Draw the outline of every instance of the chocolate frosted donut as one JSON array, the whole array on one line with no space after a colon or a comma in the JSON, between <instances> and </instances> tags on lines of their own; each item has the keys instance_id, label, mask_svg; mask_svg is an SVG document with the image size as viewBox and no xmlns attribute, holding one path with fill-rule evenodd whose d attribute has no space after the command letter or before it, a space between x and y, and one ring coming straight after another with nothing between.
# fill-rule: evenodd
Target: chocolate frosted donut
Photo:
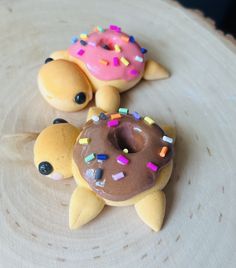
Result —
<instances>
[{"instance_id":1,"label":"chocolate frosted donut","mask_svg":"<svg viewBox=\"0 0 236 268\"><path fill-rule=\"evenodd\" d=\"M138 113L128 114L127 109L119 109L120 113L108 115L101 114L93 120L88 121L83 128L77 143L74 148L73 159L81 175L87 182L93 191L103 198L108 200L117 201L124 201L154 186L158 177L158 173L160 169L170 162L173 156L173 140L165 135L164 131L149 117L140 117Z\"/></svg>"},{"instance_id":2,"label":"chocolate frosted donut","mask_svg":"<svg viewBox=\"0 0 236 268\"><path fill-rule=\"evenodd\" d=\"M37 168L40 173L55 180L65 179L73 176L77 185L71 196L69 208L69 225L71 229L77 229L94 219L103 209L105 205L112 206L129 206L133 205L140 219L154 231L159 231L162 225L165 213L166 199L162 190L169 181L173 167L173 150L175 135L175 130L170 126L163 127L164 131L149 117L142 118L136 111L129 115L127 108L120 108L119 113L107 115L103 113L97 107L93 107L89 110L87 122L82 128L78 128L61 119L59 123L49 126L40 133L34 145L34 161Z\"/></svg>"}]
</instances>

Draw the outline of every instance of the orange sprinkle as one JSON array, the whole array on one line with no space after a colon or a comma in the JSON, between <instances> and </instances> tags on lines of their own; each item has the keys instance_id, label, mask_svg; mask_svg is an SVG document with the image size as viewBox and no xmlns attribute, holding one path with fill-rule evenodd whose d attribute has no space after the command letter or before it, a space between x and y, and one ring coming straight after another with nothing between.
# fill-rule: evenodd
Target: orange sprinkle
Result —
<instances>
[{"instance_id":1,"label":"orange sprinkle","mask_svg":"<svg viewBox=\"0 0 236 268\"><path fill-rule=\"evenodd\" d=\"M128 42L129 42L129 37L124 35L122 35L121 38L123 41Z\"/></svg>"},{"instance_id":2,"label":"orange sprinkle","mask_svg":"<svg viewBox=\"0 0 236 268\"><path fill-rule=\"evenodd\" d=\"M165 157L168 150L168 148L169 147L166 146L162 147L160 154L161 157Z\"/></svg>"},{"instance_id":3,"label":"orange sprinkle","mask_svg":"<svg viewBox=\"0 0 236 268\"><path fill-rule=\"evenodd\" d=\"M114 119L118 119L122 117L121 114L117 113L115 114L111 114L111 119L113 120Z\"/></svg>"},{"instance_id":4,"label":"orange sprinkle","mask_svg":"<svg viewBox=\"0 0 236 268\"><path fill-rule=\"evenodd\" d=\"M106 60L100 59L99 62L104 65L108 65L110 63Z\"/></svg>"}]
</instances>

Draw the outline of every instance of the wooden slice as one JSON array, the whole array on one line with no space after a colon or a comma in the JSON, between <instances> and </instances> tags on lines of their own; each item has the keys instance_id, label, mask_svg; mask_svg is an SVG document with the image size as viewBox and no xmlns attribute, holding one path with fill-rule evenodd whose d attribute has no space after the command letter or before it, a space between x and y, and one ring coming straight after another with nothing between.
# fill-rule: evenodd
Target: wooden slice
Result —
<instances>
[{"instance_id":1,"label":"wooden slice","mask_svg":"<svg viewBox=\"0 0 236 268\"><path fill-rule=\"evenodd\" d=\"M200 15L185 9L171 1L152 0L145 2L141 0L131 1L33 1L1 1L0 12L0 74L1 78L0 101L1 120L0 125L1 136L0 175L0 267L210 267L234 267L236 262L236 212L235 208L236 198L236 108L236 75L236 49L231 39L216 31L212 25ZM38 69L51 52L68 47L71 37L90 30L95 25L107 26L111 23L119 25L128 33L132 33L144 47L149 48L148 56L158 61L173 73L170 79L154 82L144 81L134 89L122 95L122 106L152 117L161 124L171 124L176 126L177 134L176 155L174 173L170 182L165 190L167 197L167 212L163 229L158 233L154 233L140 221L133 207L119 208L108 207L92 222L80 230L71 232L68 228L68 203L75 186L73 179L55 182L40 176L33 165L32 147L36 134L52 122L54 118L61 117L72 123L80 126L85 120L88 109L81 112L68 114L56 111L47 105L37 89L36 77Z\"/></svg>"}]
</instances>

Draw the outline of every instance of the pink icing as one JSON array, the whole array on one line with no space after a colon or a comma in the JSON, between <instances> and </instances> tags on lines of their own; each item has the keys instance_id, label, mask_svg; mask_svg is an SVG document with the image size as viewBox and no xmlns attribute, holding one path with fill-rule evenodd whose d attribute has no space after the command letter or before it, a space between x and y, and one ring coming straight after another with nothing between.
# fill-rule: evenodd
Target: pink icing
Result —
<instances>
[{"instance_id":1,"label":"pink icing","mask_svg":"<svg viewBox=\"0 0 236 268\"><path fill-rule=\"evenodd\" d=\"M135 60L136 55L142 58L145 56L141 52L139 44L130 42L126 42L121 36L129 36L126 34L118 31L107 29L103 32L94 32L88 35L86 42L88 42L86 46L81 45L80 41L70 46L68 50L71 55L79 59L86 64L88 69L92 75L100 80L106 80L104 81L114 80L118 80L120 79L129 81L130 80L136 79L139 74L143 72L144 68L144 61L142 62ZM128 66L124 65L120 60L121 57L123 57L129 62ZM121 50L120 52L116 52L114 47L115 45L119 46ZM108 62L107 66L106 64L101 64L100 60L104 60ZM108 45L110 50L105 49L101 46ZM84 53L77 53L82 50Z\"/></svg>"}]
</instances>

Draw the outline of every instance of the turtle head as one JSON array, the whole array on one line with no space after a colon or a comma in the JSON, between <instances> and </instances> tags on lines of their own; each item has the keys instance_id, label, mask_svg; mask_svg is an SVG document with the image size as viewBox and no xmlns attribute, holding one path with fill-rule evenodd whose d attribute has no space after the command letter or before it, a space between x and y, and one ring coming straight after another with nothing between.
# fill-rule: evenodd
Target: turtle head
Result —
<instances>
[{"instance_id":1,"label":"turtle head","mask_svg":"<svg viewBox=\"0 0 236 268\"><path fill-rule=\"evenodd\" d=\"M48 127L41 132L37 138L34 147L34 162L38 170L42 175L50 177L51 179L58 180L71 177L72 175L72 158L73 148L77 138L81 130L61 119L55 119L54 124Z\"/></svg>"},{"instance_id":2,"label":"turtle head","mask_svg":"<svg viewBox=\"0 0 236 268\"><path fill-rule=\"evenodd\" d=\"M38 75L38 82L39 88L43 96L50 105L59 110L70 112L73 112L81 110L86 107L92 98L93 94L91 85L88 80L86 76L77 64L63 59L59 59L53 60L53 58L47 58L44 65L41 68Z\"/></svg>"}]
</instances>

